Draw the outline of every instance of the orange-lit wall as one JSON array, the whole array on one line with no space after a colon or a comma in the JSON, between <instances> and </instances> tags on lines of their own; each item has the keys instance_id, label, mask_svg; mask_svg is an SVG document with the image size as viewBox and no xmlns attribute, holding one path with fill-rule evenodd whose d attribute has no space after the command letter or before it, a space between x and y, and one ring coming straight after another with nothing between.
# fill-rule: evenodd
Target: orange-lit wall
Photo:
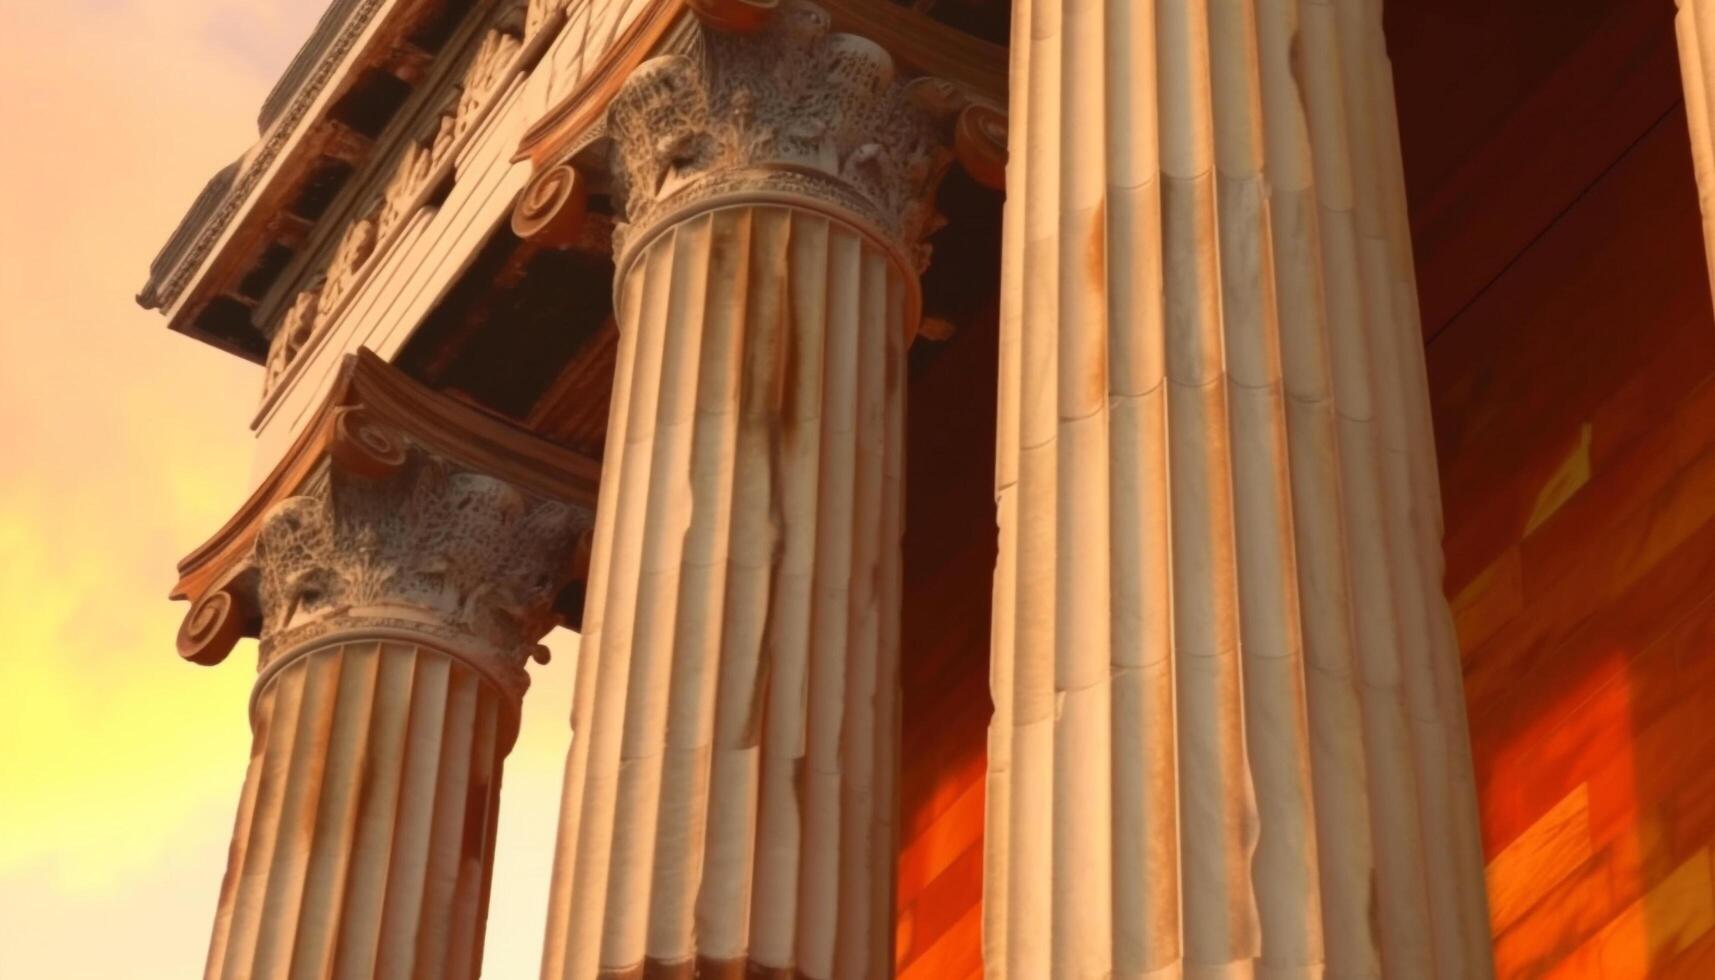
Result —
<instances>
[{"instance_id":1,"label":"orange-lit wall","mask_svg":"<svg viewBox=\"0 0 1715 980\"><path fill-rule=\"evenodd\" d=\"M988 687L990 605L996 534L993 500L993 469L996 336L992 296L950 343L920 344L913 352L901 668L904 697L897 950L900 980L963 980L981 975L980 937L985 748L991 705Z\"/></svg>"},{"instance_id":2,"label":"orange-lit wall","mask_svg":"<svg viewBox=\"0 0 1715 980\"><path fill-rule=\"evenodd\" d=\"M1418 261L1433 335L1428 347L1448 532L1448 580L1462 648L1501 976L1715 976L1715 332L1683 111L1675 103L1667 3L1662 11L1621 16L1634 31L1623 39L1598 34L1571 58L1586 58L1583 74L1548 78L1594 91L1632 83L1637 89L1627 102L1577 102L1539 94L1535 106L1526 98L1509 124L1520 134L1494 140L1465 158L1498 192L1486 200L1469 192L1452 215L1442 214L1445 235L1426 234L1434 207L1421 208ZM1572 161L1496 140L1598 128L1600 133L1572 147ZM1506 196L1507 186L1559 185L1554 191L1520 191L1540 206Z\"/></svg>"}]
</instances>

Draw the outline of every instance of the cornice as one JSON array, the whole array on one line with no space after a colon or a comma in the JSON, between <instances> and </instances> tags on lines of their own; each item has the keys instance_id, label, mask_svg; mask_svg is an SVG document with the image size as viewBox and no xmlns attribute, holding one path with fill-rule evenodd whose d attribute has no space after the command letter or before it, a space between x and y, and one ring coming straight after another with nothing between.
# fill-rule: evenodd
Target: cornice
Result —
<instances>
[{"instance_id":1,"label":"cornice","mask_svg":"<svg viewBox=\"0 0 1715 980\"><path fill-rule=\"evenodd\" d=\"M180 636L206 637L218 625L219 642L181 646L182 654L199 662L217 662L240 635L256 635L261 625L254 610L225 609L240 598L228 587L243 574L267 517L277 506L326 480L331 466L362 475L374 454L370 433L385 432L465 469L491 477L532 495L594 509L599 465L484 410L424 387L365 348L345 357L334 385L308 424L270 474L217 533L178 563L179 578L169 596L193 603Z\"/></svg>"},{"instance_id":2,"label":"cornice","mask_svg":"<svg viewBox=\"0 0 1715 980\"><path fill-rule=\"evenodd\" d=\"M262 325L272 323L262 394L250 425L255 430L264 424L364 286L409 227L416 214L431 205L455 179L457 163L504 102L515 94L520 80L546 44L545 29L521 36L526 27L505 16L495 22L481 21L468 40L470 56L449 61L430 94L364 175L353 181L319 229L319 234L281 278L286 286L258 308Z\"/></svg>"},{"instance_id":3,"label":"cornice","mask_svg":"<svg viewBox=\"0 0 1715 980\"><path fill-rule=\"evenodd\" d=\"M290 100L270 114L265 110L263 118L273 120L261 142L247 155L218 205L203 215L193 237L185 233L191 230L183 226L166 248L181 242L182 254L173 258L165 251L156 260L162 266L159 276L152 276L137 298L145 308L165 309L172 306L272 166L284 148L301 129L300 123L316 103L339 68L389 0L362 0L349 12L342 28L331 39ZM197 222L200 217L194 208L185 221Z\"/></svg>"},{"instance_id":4,"label":"cornice","mask_svg":"<svg viewBox=\"0 0 1715 980\"><path fill-rule=\"evenodd\" d=\"M264 101L258 117L258 133L266 133L292 103L305 82L320 64L352 16L353 10L364 0L334 0L318 20L310 36L295 55Z\"/></svg>"},{"instance_id":5,"label":"cornice","mask_svg":"<svg viewBox=\"0 0 1715 980\"><path fill-rule=\"evenodd\" d=\"M297 204L327 192L326 178L334 162L345 164L344 173L360 180L373 161L390 153L402 108L388 120L361 113L392 110L390 91L400 82L411 94L404 105L420 104L425 80L445 75L438 67L458 58L463 47L442 45L450 24L483 20L506 4L517 4L521 13L527 0L341 0L323 19L265 108L263 137L199 197L155 260L137 302L166 314L169 328L260 364L266 361L271 336L262 317L270 307L270 283L278 286L282 261L301 265L307 243L314 242L327 217L326 204L310 205L315 210L301 214ZM341 114L348 103L356 117ZM330 23L339 30L327 38Z\"/></svg>"}]
</instances>

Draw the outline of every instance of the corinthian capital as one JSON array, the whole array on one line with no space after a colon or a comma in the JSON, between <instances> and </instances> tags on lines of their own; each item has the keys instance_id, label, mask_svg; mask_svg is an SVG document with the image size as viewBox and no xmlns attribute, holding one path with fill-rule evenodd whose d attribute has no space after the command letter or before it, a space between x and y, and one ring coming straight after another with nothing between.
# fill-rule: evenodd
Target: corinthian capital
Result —
<instances>
[{"instance_id":1,"label":"corinthian capital","mask_svg":"<svg viewBox=\"0 0 1715 980\"><path fill-rule=\"evenodd\" d=\"M930 79L900 80L889 52L866 38L832 31L826 10L804 0L789 0L757 30L740 34L704 27L692 52L659 57L641 64L611 102L607 117L615 200L624 219L615 253L621 254L659 225L694 211L732 201L789 201L838 212L868 225L920 266L926 255L920 241L932 228L934 191L951 157L951 117L960 107L946 99L945 84Z\"/></svg>"},{"instance_id":2,"label":"corinthian capital","mask_svg":"<svg viewBox=\"0 0 1715 980\"><path fill-rule=\"evenodd\" d=\"M354 443L310 492L279 500L264 518L252 552L264 666L274 653L335 629L389 624L431 633L481 657L492 678L522 693L525 665L540 638L556 624L553 601L568 576L576 534L590 523L590 514L565 502L536 498L499 479L459 465L394 434L348 417Z\"/></svg>"},{"instance_id":3,"label":"corinthian capital","mask_svg":"<svg viewBox=\"0 0 1715 980\"><path fill-rule=\"evenodd\" d=\"M401 635L430 642L471 663L507 692L521 696L527 684L524 664L543 651L537 643L560 619L555 604L574 572L579 539L592 523L593 467L559 447L421 387L366 352L348 360L339 382L303 437L224 530L183 562L176 595L193 600L177 641L182 657L208 665L223 660L240 636L259 636L263 671L334 634Z\"/></svg>"}]
</instances>

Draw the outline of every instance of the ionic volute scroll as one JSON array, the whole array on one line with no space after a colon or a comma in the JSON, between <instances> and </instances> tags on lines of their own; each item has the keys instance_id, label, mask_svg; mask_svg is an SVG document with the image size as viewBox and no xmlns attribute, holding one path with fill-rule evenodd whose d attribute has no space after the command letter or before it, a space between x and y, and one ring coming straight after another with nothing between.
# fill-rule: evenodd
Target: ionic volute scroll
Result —
<instances>
[{"instance_id":1,"label":"ionic volute scroll","mask_svg":"<svg viewBox=\"0 0 1715 980\"><path fill-rule=\"evenodd\" d=\"M1001 107L953 82L934 76L922 76L907 84L911 98L943 126L957 162L978 183L991 189L1004 191L1008 136L1006 113Z\"/></svg>"},{"instance_id":2,"label":"ionic volute scroll","mask_svg":"<svg viewBox=\"0 0 1715 980\"><path fill-rule=\"evenodd\" d=\"M214 666L223 662L241 639L258 635L260 628L260 613L257 607L255 566L246 562L237 568L225 579L196 599L182 622L176 638L176 649L182 659L201 666Z\"/></svg>"},{"instance_id":3,"label":"ionic volute scroll","mask_svg":"<svg viewBox=\"0 0 1715 980\"><path fill-rule=\"evenodd\" d=\"M511 229L519 238L553 248L566 248L575 243L582 231L587 212L590 176L568 159L537 171L521 192L511 217Z\"/></svg>"},{"instance_id":4,"label":"ionic volute scroll","mask_svg":"<svg viewBox=\"0 0 1715 980\"><path fill-rule=\"evenodd\" d=\"M503 17L487 30L442 108L413 139L405 143L385 184L343 231L326 267L312 278L287 305L273 336L263 390L265 405L305 349L339 316L358 288L415 215L440 203L453 183L456 151L469 140L515 72L523 43L525 11Z\"/></svg>"}]
</instances>

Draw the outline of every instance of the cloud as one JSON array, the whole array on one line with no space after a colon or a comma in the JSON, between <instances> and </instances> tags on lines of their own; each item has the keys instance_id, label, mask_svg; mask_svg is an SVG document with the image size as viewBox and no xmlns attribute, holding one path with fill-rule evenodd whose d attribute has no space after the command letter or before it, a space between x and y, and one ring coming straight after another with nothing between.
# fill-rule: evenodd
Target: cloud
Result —
<instances>
[{"instance_id":1,"label":"cloud","mask_svg":"<svg viewBox=\"0 0 1715 980\"><path fill-rule=\"evenodd\" d=\"M0 160L0 474L0 612L9 647L0 660L0 850L0 976L148 980L199 975L249 746L246 706L255 652L244 646L217 670L191 668L173 654L173 636L185 608L165 600L175 561L223 523L245 494L253 442L245 426L261 385L258 368L171 332L132 301L150 260L208 177L252 143L259 103L323 6L298 0L70 0L0 6L0 131L8 135ZM489 976L533 975L540 945L576 639L562 634L551 641L559 656L532 688L519 745L510 761L487 958Z\"/></svg>"}]
</instances>

